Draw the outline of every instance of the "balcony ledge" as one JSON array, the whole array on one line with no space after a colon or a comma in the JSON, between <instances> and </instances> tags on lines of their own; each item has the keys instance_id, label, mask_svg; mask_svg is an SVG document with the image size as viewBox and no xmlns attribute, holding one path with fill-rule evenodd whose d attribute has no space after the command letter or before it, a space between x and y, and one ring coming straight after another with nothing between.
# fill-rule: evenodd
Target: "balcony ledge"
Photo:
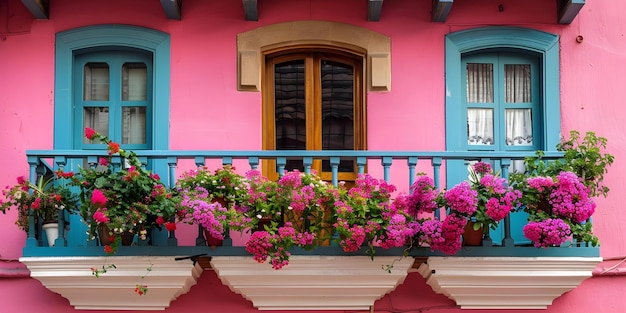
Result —
<instances>
[{"instance_id":1,"label":"balcony ledge","mask_svg":"<svg viewBox=\"0 0 626 313\"><path fill-rule=\"evenodd\" d=\"M592 276L592 271L602 261L602 257L430 257L425 263L421 264L418 270L435 292L445 295L456 302L462 309L546 309L557 297L577 287L585 279Z\"/></svg>"},{"instance_id":2,"label":"balcony ledge","mask_svg":"<svg viewBox=\"0 0 626 313\"><path fill-rule=\"evenodd\" d=\"M181 295L187 293L196 282L202 270L199 265L195 265L190 261L175 261L173 257L143 256L110 256L106 257L23 257L19 260L29 268L32 277L40 281L45 287L69 300L70 304L77 309L88 310L163 310L169 306L171 302ZM99 268L110 264L115 264L116 268L108 271L97 278L92 275L91 268ZM146 294L140 297L134 291L137 284L146 285L150 288ZM140 278L147 274L147 269L152 264L151 270L144 279Z\"/></svg>"},{"instance_id":3,"label":"balcony ledge","mask_svg":"<svg viewBox=\"0 0 626 313\"><path fill-rule=\"evenodd\" d=\"M211 260L211 265L223 283L236 293L240 294L260 310L369 310L374 302L393 290L403 282L414 262L413 257L376 256L373 261L369 256L297 256L291 255L289 265L275 271L269 264L259 264L250 257L226 256L214 256ZM388 265L394 265L390 273L382 268Z\"/></svg>"}]
</instances>

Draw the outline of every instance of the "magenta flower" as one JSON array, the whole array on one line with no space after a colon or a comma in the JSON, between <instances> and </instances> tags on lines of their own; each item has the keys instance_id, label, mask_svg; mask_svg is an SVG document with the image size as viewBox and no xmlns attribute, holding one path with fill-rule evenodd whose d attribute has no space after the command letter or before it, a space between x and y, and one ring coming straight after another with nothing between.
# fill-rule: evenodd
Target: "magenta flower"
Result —
<instances>
[{"instance_id":1,"label":"magenta flower","mask_svg":"<svg viewBox=\"0 0 626 313\"><path fill-rule=\"evenodd\" d=\"M98 210L93 215L94 220L99 223L108 223L110 220L102 211Z\"/></svg>"},{"instance_id":2,"label":"magenta flower","mask_svg":"<svg viewBox=\"0 0 626 313\"><path fill-rule=\"evenodd\" d=\"M107 201L107 197L105 195L102 191L98 189L94 189L92 193L91 200L92 204L98 207L102 207L106 205Z\"/></svg>"}]
</instances>

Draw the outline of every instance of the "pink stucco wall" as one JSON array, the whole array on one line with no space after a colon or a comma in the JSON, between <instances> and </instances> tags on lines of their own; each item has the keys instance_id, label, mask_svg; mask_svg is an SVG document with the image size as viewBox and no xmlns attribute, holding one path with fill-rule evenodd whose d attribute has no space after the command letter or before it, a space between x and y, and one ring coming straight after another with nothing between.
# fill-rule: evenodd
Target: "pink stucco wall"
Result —
<instances>
[{"instance_id":1,"label":"pink stucco wall","mask_svg":"<svg viewBox=\"0 0 626 313\"><path fill-rule=\"evenodd\" d=\"M49 20L34 20L19 0L0 1L0 186L12 184L17 176L28 174L24 153L25 149L47 149L52 147L54 94L54 39L57 32L93 24L131 24L159 30L171 35L171 149L259 149L261 144L261 94L257 92L237 92L236 87L236 34L256 28L280 22L300 20L327 20L347 23L373 30L391 38L392 62L392 91L368 93L368 147L375 150L443 150L445 132L444 109L444 36L451 32L490 25L513 25L546 31L560 36L561 110L562 134L570 130L593 131L609 139L609 152L615 155L617 160L605 179L611 191L608 199L599 199L594 221L595 230L600 239L602 256L613 258L626 257L626 235L622 223L626 218L626 210L621 206L626 187L619 174L626 172L626 164L620 161L626 154L625 94L621 77L626 67L625 13L626 2L605 0L588 1L571 25L557 25L555 0L475 0L455 1L446 23L430 23L430 1L397 0L384 2L380 22L368 22L366 0L267 0L259 1L259 22L244 21L241 1L211 0L183 0L183 21L171 21L166 18L158 1L109 0L105 1L51 0ZM626 312L626 304L621 298L626 292L624 279L616 278L590 278L578 288L556 300L546 312ZM47 290L34 279L0 279L0 300L4 312L28 312L43 309L47 312L66 312L72 310L65 299ZM217 312L253 312L251 304L221 285L212 272L205 272L196 287L173 303L168 312L189 312L199 305ZM438 312L459 312L447 298L434 294L418 274L411 274L405 283L389 296L376 303L376 312L406 311L431 308ZM15 213L0 217L1 237L0 258L10 260L20 257L25 235L13 225ZM577 44L575 37L581 35L585 40ZM504 12L497 11L500 4L504 6Z\"/></svg>"}]
</instances>

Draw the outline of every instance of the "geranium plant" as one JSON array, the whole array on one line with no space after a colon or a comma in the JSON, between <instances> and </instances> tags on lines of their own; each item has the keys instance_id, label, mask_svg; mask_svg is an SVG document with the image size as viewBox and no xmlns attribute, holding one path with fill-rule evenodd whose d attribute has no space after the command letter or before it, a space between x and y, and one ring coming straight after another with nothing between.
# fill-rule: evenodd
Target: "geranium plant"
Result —
<instances>
[{"instance_id":1,"label":"geranium plant","mask_svg":"<svg viewBox=\"0 0 626 313\"><path fill-rule=\"evenodd\" d=\"M80 213L84 221L89 227L88 232L91 240L99 236L101 243L106 243L104 248L107 253L114 253L120 244L122 235L138 235L141 240L147 240L147 231L154 226L160 227L164 225L167 230L175 230L175 224L169 221L175 216L176 210L174 196L160 180L159 176L143 168L142 164L134 152L121 149L120 145L90 128L86 128L85 135L89 140L98 140L107 145L108 156L100 158L98 166L87 168L82 168L79 174L73 176L73 184L80 187L80 198L81 202ZM119 155L123 161L121 169L116 169L111 162L114 155Z\"/></svg>"},{"instance_id":2,"label":"geranium plant","mask_svg":"<svg viewBox=\"0 0 626 313\"><path fill-rule=\"evenodd\" d=\"M76 209L76 198L71 192L67 185L66 180L72 177L72 173L65 173L61 171L57 171L50 177L44 180L44 176L40 176L35 184L21 176L17 178L17 183L12 186L7 186L2 192L5 199L0 201L0 211L6 214L9 210L14 209L18 211L18 217L15 224L24 231L28 231L29 225L29 210L32 209L35 220L43 223L50 222L57 222L59 214L64 210L70 212Z\"/></svg>"}]
</instances>

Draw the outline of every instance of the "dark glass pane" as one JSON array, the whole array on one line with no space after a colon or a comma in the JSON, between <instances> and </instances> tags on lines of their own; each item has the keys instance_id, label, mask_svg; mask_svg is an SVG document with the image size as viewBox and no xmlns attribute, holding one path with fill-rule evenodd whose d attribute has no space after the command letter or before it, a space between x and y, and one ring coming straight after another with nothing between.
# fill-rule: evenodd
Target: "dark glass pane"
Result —
<instances>
[{"instance_id":1,"label":"dark glass pane","mask_svg":"<svg viewBox=\"0 0 626 313\"><path fill-rule=\"evenodd\" d=\"M275 105L275 114L276 150L306 150L306 121L305 112L306 108L305 97L305 71L304 60L296 60L277 64L275 67L275 97L274 101ZM303 170L302 165L302 161L290 160L288 163L288 170L297 169Z\"/></svg>"},{"instance_id":2,"label":"dark glass pane","mask_svg":"<svg viewBox=\"0 0 626 313\"><path fill-rule=\"evenodd\" d=\"M322 150L354 150L354 70L352 66L345 64L324 60L321 65L322 107ZM347 160L341 160L339 168L339 172L352 172L354 169L353 161ZM324 161L322 171L330 171L329 161Z\"/></svg>"}]
</instances>

